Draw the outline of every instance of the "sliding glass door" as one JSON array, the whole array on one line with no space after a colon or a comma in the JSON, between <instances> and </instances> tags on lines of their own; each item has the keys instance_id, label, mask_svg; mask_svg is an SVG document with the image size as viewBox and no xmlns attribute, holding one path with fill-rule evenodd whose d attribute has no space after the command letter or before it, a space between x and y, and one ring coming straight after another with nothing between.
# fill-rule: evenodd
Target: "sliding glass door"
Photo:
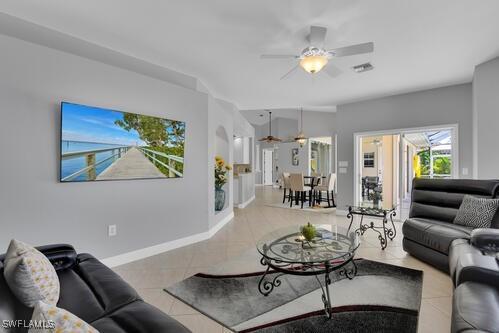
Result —
<instances>
[{"instance_id":1,"label":"sliding glass door","mask_svg":"<svg viewBox=\"0 0 499 333\"><path fill-rule=\"evenodd\" d=\"M402 220L407 216L410 205L413 178L458 178L458 130L457 125L448 125L450 126L394 130L364 133L358 133L354 134L355 155L354 204L368 204L377 203L381 206L388 207L395 205L399 208L399 216Z\"/></svg>"}]
</instances>

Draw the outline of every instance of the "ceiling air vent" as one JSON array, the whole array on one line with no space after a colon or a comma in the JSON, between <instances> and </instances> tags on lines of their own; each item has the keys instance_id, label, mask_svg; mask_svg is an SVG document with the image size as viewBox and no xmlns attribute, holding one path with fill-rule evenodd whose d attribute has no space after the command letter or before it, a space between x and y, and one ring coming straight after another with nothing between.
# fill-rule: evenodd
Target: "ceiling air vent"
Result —
<instances>
[{"instance_id":1,"label":"ceiling air vent","mask_svg":"<svg viewBox=\"0 0 499 333\"><path fill-rule=\"evenodd\" d=\"M357 65L351 68L357 73L360 73L372 70L375 67L370 63L365 63L363 64Z\"/></svg>"}]
</instances>

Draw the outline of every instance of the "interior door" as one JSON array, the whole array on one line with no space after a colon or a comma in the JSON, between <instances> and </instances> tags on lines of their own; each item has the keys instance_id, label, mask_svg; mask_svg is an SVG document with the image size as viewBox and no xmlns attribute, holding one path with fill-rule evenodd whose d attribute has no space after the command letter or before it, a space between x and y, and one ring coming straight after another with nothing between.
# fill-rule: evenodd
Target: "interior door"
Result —
<instances>
[{"instance_id":1,"label":"interior door","mask_svg":"<svg viewBox=\"0 0 499 333\"><path fill-rule=\"evenodd\" d=\"M266 149L264 150L263 151L263 185L272 185L273 183L272 177L273 169L273 151L271 150Z\"/></svg>"}]
</instances>

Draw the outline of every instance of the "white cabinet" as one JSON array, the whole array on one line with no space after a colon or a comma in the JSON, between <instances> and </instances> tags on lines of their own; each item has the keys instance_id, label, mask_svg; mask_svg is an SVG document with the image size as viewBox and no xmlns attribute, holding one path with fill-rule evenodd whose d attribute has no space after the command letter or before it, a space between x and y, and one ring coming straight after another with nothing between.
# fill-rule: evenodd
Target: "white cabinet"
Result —
<instances>
[{"instance_id":1,"label":"white cabinet","mask_svg":"<svg viewBox=\"0 0 499 333\"><path fill-rule=\"evenodd\" d=\"M251 163L250 158L250 138L246 137L245 137L242 139L243 143L243 164L249 164Z\"/></svg>"},{"instance_id":2,"label":"white cabinet","mask_svg":"<svg viewBox=\"0 0 499 333\"><path fill-rule=\"evenodd\" d=\"M238 137L234 139L234 163L237 164L250 164L251 160L250 155L251 157L250 148L251 150L250 143L250 138L248 137Z\"/></svg>"},{"instance_id":3,"label":"white cabinet","mask_svg":"<svg viewBox=\"0 0 499 333\"><path fill-rule=\"evenodd\" d=\"M233 187L234 185L234 197L233 195L234 202L234 206L239 208L243 208L247 206L255 197L255 181L253 173L244 173L234 176Z\"/></svg>"}]
</instances>

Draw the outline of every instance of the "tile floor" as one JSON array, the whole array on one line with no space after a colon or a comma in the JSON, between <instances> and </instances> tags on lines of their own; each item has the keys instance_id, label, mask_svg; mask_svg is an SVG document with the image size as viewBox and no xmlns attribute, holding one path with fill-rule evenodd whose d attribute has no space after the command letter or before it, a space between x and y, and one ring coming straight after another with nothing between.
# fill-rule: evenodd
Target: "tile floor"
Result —
<instances>
[{"instance_id":1,"label":"tile floor","mask_svg":"<svg viewBox=\"0 0 499 333\"><path fill-rule=\"evenodd\" d=\"M333 214L323 214L311 212L305 212L265 206L265 203L278 202L281 198L281 191L267 187L257 187L256 200L244 209L235 209L235 218L209 240L181 248L114 268L116 272L137 289L144 299L172 316L196 333L226 333L231 332L212 320L164 292L162 288L188 277L214 264L239 256L242 252L255 247L256 240L272 230L284 226L293 224L298 225L306 222L331 224L336 223L340 226L349 226L346 217ZM423 295L418 332L450 332L450 325L453 284L447 275L405 253L402 248L402 237L399 224L397 224L398 233L394 241L389 243L385 251L380 250L379 244L373 232L366 234L356 256L420 270L424 270Z\"/></svg>"}]
</instances>

